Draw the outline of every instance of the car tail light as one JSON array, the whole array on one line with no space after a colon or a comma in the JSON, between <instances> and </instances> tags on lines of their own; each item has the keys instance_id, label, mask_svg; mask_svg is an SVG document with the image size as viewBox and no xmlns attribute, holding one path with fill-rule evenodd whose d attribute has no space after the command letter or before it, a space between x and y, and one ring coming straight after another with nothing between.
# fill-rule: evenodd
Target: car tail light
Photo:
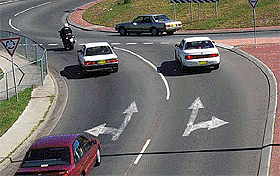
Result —
<instances>
[{"instance_id":1,"label":"car tail light","mask_svg":"<svg viewBox=\"0 0 280 176\"><path fill-rule=\"evenodd\" d=\"M69 172L67 171L63 171L58 173L60 174L58 175L63 176L68 176Z\"/></svg>"},{"instance_id":2,"label":"car tail light","mask_svg":"<svg viewBox=\"0 0 280 176\"><path fill-rule=\"evenodd\" d=\"M114 59L112 59L111 62L118 62L118 58Z\"/></svg>"},{"instance_id":3,"label":"car tail light","mask_svg":"<svg viewBox=\"0 0 280 176\"><path fill-rule=\"evenodd\" d=\"M185 55L185 59L189 60L193 58L192 57L191 55L187 55L186 57Z\"/></svg>"},{"instance_id":4,"label":"car tail light","mask_svg":"<svg viewBox=\"0 0 280 176\"><path fill-rule=\"evenodd\" d=\"M114 59L106 60L107 63L114 62L118 62L118 58Z\"/></svg>"},{"instance_id":5,"label":"car tail light","mask_svg":"<svg viewBox=\"0 0 280 176\"><path fill-rule=\"evenodd\" d=\"M165 28L168 28L172 26L170 25L165 24Z\"/></svg>"},{"instance_id":6,"label":"car tail light","mask_svg":"<svg viewBox=\"0 0 280 176\"><path fill-rule=\"evenodd\" d=\"M96 63L97 62L87 61L83 63L87 66L90 65L95 65Z\"/></svg>"},{"instance_id":7,"label":"car tail light","mask_svg":"<svg viewBox=\"0 0 280 176\"><path fill-rule=\"evenodd\" d=\"M217 57L218 55L218 53L214 53L216 54L212 54L212 57Z\"/></svg>"}]
</instances>

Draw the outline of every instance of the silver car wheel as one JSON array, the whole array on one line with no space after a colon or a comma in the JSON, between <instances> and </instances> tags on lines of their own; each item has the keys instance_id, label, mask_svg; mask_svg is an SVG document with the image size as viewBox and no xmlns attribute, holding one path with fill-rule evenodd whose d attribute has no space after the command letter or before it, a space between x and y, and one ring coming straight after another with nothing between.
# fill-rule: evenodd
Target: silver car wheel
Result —
<instances>
[{"instance_id":1,"label":"silver car wheel","mask_svg":"<svg viewBox=\"0 0 280 176\"><path fill-rule=\"evenodd\" d=\"M151 30L151 34L154 36L158 35L158 30L156 28L152 28Z\"/></svg>"},{"instance_id":2,"label":"silver car wheel","mask_svg":"<svg viewBox=\"0 0 280 176\"><path fill-rule=\"evenodd\" d=\"M119 30L120 35L124 36L128 33L126 31L122 26Z\"/></svg>"}]
</instances>

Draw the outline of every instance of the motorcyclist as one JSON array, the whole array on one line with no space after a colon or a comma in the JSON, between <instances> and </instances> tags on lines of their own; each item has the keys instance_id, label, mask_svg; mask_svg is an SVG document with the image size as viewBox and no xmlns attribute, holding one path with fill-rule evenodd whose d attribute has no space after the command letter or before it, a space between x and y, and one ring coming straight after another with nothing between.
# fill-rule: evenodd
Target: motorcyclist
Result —
<instances>
[{"instance_id":1,"label":"motorcyclist","mask_svg":"<svg viewBox=\"0 0 280 176\"><path fill-rule=\"evenodd\" d=\"M68 24L69 23L65 23L63 27L60 32L60 36L62 39L66 39L65 38L67 34L72 34L72 31Z\"/></svg>"}]
</instances>

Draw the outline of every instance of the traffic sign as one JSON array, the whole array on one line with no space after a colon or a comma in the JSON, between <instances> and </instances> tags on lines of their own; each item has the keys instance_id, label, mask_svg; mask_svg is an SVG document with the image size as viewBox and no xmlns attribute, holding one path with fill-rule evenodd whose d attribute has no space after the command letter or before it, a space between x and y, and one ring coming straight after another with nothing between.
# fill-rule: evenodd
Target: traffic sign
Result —
<instances>
[{"instance_id":1,"label":"traffic sign","mask_svg":"<svg viewBox=\"0 0 280 176\"><path fill-rule=\"evenodd\" d=\"M252 7L253 8L255 8L258 1L259 0L248 0L250 4Z\"/></svg>"},{"instance_id":2,"label":"traffic sign","mask_svg":"<svg viewBox=\"0 0 280 176\"><path fill-rule=\"evenodd\" d=\"M10 55L13 56L14 53L17 47L20 40L19 36L18 38L14 38L0 39L1 42Z\"/></svg>"}]
</instances>

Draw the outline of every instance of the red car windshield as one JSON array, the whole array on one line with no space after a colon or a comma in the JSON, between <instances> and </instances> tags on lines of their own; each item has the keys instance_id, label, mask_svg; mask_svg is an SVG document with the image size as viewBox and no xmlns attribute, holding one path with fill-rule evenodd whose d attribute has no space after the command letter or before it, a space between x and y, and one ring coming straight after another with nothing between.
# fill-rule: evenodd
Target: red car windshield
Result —
<instances>
[{"instance_id":1,"label":"red car windshield","mask_svg":"<svg viewBox=\"0 0 280 176\"><path fill-rule=\"evenodd\" d=\"M37 167L45 167L59 165L67 165L71 164L70 150L66 147L61 147L57 148L44 148L31 150L27 152L23 162L21 166L22 168Z\"/></svg>"}]
</instances>

